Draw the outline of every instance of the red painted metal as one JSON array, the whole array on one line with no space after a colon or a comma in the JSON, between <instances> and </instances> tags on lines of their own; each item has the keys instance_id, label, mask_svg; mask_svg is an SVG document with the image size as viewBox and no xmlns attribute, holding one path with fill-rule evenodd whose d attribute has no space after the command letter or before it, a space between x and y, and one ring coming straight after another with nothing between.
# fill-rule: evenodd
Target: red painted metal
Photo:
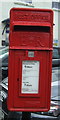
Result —
<instances>
[{"instance_id":1,"label":"red painted metal","mask_svg":"<svg viewBox=\"0 0 60 120\"><path fill-rule=\"evenodd\" d=\"M9 55L9 66L8 83L8 109L12 111L34 111L32 112L41 111L48 111L50 107L51 86L51 82L52 64L52 58L53 34L53 11L49 9L44 9L26 8L12 8L10 12L10 38ZM39 71L38 76L39 74L38 81L38 92L36 93L31 92L27 93L28 92L24 93L22 92L23 72L23 67L22 65L23 61L34 61L34 62L38 61L39 63ZM32 52L33 54L33 56L29 56L29 52ZM36 81L33 83L31 84L36 84ZM33 79L32 80L33 82ZM28 88L29 90L29 87Z\"/></svg>"}]
</instances>

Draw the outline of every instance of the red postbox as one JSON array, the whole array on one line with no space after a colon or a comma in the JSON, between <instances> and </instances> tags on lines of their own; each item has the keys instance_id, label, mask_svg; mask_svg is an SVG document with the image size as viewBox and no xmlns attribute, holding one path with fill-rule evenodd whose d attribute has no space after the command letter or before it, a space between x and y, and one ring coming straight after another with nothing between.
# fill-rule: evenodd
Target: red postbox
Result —
<instances>
[{"instance_id":1,"label":"red postbox","mask_svg":"<svg viewBox=\"0 0 60 120\"><path fill-rule=\"evenodd\" d=\"M48 111L50 107L51 86L51 82L52 64L52 55L53 37L53 11L49 9L44 9L26 8L12 8L10 12L10 37L9 56L9 66L8 85L8 109L12 111L34 111L32 112L39 111Z\"/></svg>"}]
</instances>

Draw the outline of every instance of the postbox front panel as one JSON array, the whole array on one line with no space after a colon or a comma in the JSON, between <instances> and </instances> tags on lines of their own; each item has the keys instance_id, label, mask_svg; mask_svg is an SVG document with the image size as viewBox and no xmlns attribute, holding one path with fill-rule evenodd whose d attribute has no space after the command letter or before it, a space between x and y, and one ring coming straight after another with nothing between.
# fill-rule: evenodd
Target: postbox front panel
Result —
<instances>
[{"instance_id":1,"label":"postbox front panel","mask_svg":"<svg viewBox=\"0 0 60 120\"><path fill-rule=\"evenodd\" d=\"M21 51L13 51L13 54L11 50L10 52L10 64L11 66L9 74L9 79L11 79L9 86L9 93L10 91L9 98L10 100L9 101L11 102L10 107L9 105L10 110L27 111L37 111L48 110L49 108L49 100L47 99L50 99L50 94L49 96L50 91L50 87L47 86L50 86L50 79L49 81L51 74L49 70L48 72L48 66L52 65L51 64L49 60L50 54L47 50L47 52L43 51L25 51L19 50ZM11 94L12 92L13 96ZM12 60L12 65L11 63ZM13 87L13 91L12 89Z\"/></svg>"}]
</instances>

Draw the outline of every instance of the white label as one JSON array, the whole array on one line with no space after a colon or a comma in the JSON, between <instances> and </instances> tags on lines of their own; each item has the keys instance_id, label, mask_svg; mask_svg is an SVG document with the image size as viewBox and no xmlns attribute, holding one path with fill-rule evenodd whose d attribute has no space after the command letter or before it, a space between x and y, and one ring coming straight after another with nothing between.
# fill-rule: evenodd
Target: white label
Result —
<instances>
[{"instance_id":1,"label":"white label","mask_svg":"<svg viewBox=\"0 0 60 120\"><path fill-rule=\"evenodd\" d=\"M22 64L22 86L21 93L30 93L28 94L32 93L30 94L36 93L34 94L38 93L39 83L39 61L23 61Z\"/></svg>"}]
</instances>

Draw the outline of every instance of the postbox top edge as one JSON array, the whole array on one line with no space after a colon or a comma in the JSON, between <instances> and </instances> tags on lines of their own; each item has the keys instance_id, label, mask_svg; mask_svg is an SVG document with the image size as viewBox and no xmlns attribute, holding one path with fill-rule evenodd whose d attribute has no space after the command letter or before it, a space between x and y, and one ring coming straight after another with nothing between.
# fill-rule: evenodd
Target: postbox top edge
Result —
<instances>
[{"instance_id":1,"label":"postbox top edge","mask_svg":"<svg viewBox=\"0 0 60 120\"><path fill-rule=\"evenodd\" d=\"M18 10L16 11L21 10L25 11L26 10L30 11L34 11L47 12L52 12L53 14L53 10L51 9L47 9L35 8L11 8L10 11L10 13L15 10Z\"/></svg>"},{"instance_id":2,"label":"postbox top edge","mask_svg":"<svg viewBox=\"0 0 60 120\"><path fill-rule=\"evenodd\" d=\"M29 21L27 22L31 21L29 22L35 22L33 21L38 22L47 22L52 23L53 21L53 11L51 9L47 9L33 8L12 8L10 11L10 17L11 21L10 19L11 22L16 21Z\"/></svg>"}]
</instances>

